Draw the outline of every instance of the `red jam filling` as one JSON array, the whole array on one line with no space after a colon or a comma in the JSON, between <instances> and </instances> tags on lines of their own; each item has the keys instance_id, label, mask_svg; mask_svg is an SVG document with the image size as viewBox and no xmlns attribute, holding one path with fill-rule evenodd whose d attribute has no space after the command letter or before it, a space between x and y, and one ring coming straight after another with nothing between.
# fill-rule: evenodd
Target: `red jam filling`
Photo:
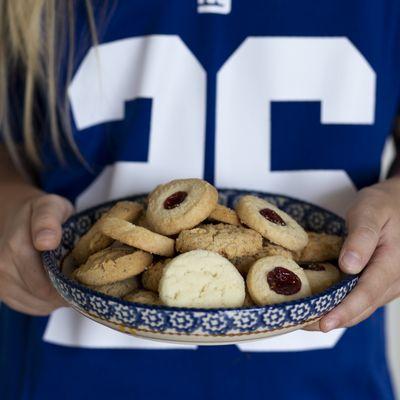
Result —
<instances>
[{"instance_id":1,"label":"red jam filling","mask_svg":"<svg viewBox=\"0 0 400 400\"><path fill-rule=\"evenodd\" d=\"M286 224L282 218L274 211L268 208L266 208L259 211L259 212L264 218L273 223L278 225L285 226L286 226Z\"/></svg>"},{"instance_id":2,"label":"red jam filling","mask_svg":"<svg viewBox=\"0 0 400 400\"><path fill-rule=\"evenodd\" d=\"M289 270L285 268L281 267L275 267L273 270L267 273L267 281L271 290L281 295L287 295L287 296L295 294L301 290L302 283L298 276Z\"/></svg>"},{"instance_id":3,"label":"red jam filling","mask_svg":"<svg viewBox=\"0 0 400 400\"><path fill-rule=\"evenodd\" d=\"M177 191L179 192L174 193L167 198L164 202L164 208L168 210L173 209L177 207L185 200L187 196L187 192L181 191Z\"/></svg>"},{"instance_id":4,"label":"red jam filling","mask_svg":"<svg viewBox=\"0 0 400 400\"><path fill-rule=\"evenodd\" d=\"M303 264L299 265L305 270L318 271L325 271L325 267L323 265L316 263L310 263L308 264Z\"/></svg>"}]
</instances>

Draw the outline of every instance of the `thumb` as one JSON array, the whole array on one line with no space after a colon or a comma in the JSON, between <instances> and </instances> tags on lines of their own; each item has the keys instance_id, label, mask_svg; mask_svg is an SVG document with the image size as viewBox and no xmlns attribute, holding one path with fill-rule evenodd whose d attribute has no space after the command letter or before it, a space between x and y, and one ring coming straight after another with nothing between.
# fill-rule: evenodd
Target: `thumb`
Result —
<instances>
[{"instance_id":1,"label":"thumb","mask_svg":"<svg viewBox=\"0 0 400 400\"><path fill-rule=\"evenodd\" d=\"M61 240L62 231L61 230L61 224L73 213L73 205L66 199L57 195L45 195L35 200L32 204L31 227L32 242L34 246L38 251L53 250L58 246Z\"/></svg>"},{"instance_id":2,"label":"thumb","mask_svg":"<svg viewBox=\"0 0 400 400\"><path fill-rule=\"evenodd\" d=\"M344 272L352 274L356 274L362 271L369 261L377 246L380 238L381 231L386 221L385 214L379 212L374 206L372 199L364 198L355 204L349 212L347 218L348 235L343 245L339 259L339 265Z\"/></svg>"}]
</instances>

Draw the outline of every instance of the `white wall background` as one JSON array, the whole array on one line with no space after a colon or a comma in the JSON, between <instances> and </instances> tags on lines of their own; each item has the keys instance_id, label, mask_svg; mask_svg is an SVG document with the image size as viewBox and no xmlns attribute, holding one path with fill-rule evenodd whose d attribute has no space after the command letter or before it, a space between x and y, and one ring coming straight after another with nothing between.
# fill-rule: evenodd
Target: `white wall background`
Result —
<instances>
[{"instance_id":1,"label":"white wall background","mask_svg":"<svg viewBox=\"0 0 400 400\"><path fill-rule=\"evenodd\" d=\"M398 399L400 400L400 298L390 304L387 308L387 326L388 346L387 348L389 361L392 374L393 382ZM392 140L388 140L386 144L382 159L382 177L386 176L389 167L395 155L394 145Z\"/></svg>"}]
</instances>

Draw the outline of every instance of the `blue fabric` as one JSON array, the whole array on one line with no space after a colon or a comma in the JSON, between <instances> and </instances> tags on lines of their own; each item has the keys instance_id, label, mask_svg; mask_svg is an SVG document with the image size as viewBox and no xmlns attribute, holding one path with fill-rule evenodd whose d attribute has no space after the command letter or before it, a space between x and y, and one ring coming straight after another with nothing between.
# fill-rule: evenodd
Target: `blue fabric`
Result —
<instances>
[{"instance_id":1,"label":"blue fabric","mask_svg":"<svg viewBox=\"0 0 400 400\"><path fill-rule=\"evenodd\" d=\"M240 399L256 397L262 399L274 398L287 399L297 398L310 400L329 399L393 399L385 355L384 336L384 314L381 308L373 316L356 327L348 330L334 349L283 353L252 353L240 352L235 346L202 347L195 351L187 350L99 350L77 349L44 343L41 339L46 322L45 318L30 318L1 307L0 312L1 331L0 387L3 400L52 400L56 397L61 400L96 398L100 399L139 398L143 396L152 399L216 399L225 398Z\"/></svg>"},{"instance_id":2,"label":"blue fabric","mask_svg":"<svg viewBox=\"0 0 400 400\"><path fill-rule=\"evenodd\" d=\"M235 346L199 348L195 351L167 350L92 350L63 347L44 343L42 337L47 319L29 317L13 311L3 305L0 309L0 400L95 399L139 398L154 399L241 399L245 398L314 399L394 399L385 356L384 313L380 310L367 320L346 332L334 349L294 353L242 353ZM358 188L372 184L378 180L381 153L398 106L400 66L399 4L395 1L361 0L292 1L286 0L234 0L230 15L198 14L196 0L137 0L116 2L111 16L101 36L101 42L109 42L123 38L153 34L178 34L207 71L207 110L204 178L213 183L215 171L215 107L216 72L247 36L347 36L377 73L376 119L374 125L320 125L320 104L316 102L281 102L272 104L271 163L272 170L344 169ZM43 146L46 167L40 178L45 190L63 195L73 200L88 186L105 167L119 161L147 161L150 142L149 129L152 103L149 98L125 103L125 120L101 124L75 133L75 139L93 171L86 170L71 153L67 154L68 166L60 166L48 140ZM85 53L82 48L77 57L77 68ZM87 35L78 25L78 40Z\"/></svg>"},{"instance_id":3,"label":"blue fabric","mask_svg":"<svg viewBox=\"0 0 400 400\"><path fill-rule=\"evenodd\" d=\"M133 2L117 2L102 38L103 43L129 37L153 34L168 34L179 35L207 72L207 108L205 165L204 178L212 182L214 178L215 141L215 108L216 74L229 57L248 36L310 36L329 37L346 36L359 50L377 73L376 119L374 125L320 125L320 103L306 102L281 102L272 104L272 170L339 168L345 170L358 188L374 183L378 179L380 158L384 142L390 130L394 114L397 110L399 91L399 76L398 71L400 48L398 17L399 11L397 3L392 1L381 4L377 1L332 1L317 3L310 0L295 4L287 0L279 2L272 1L252 0L250 8L243 3L233 0L232 12L228 15L197 14L195 1L187 1L137 0ZM48 166L42 177L42 184L47 191L56 192L73 199L108 165L120 160L135 161L146 161L149 142L149 117L151 110L151 100L141 99L125 103L125 120L105 123L80 131L76 139L85 158L91 162L92 172L82 167L81 162L71 155L64 179L59 180L60 166L49 144L44 148ZM358 157L337 157L345 148L348 153L358 151ZM77 59L77 67L86 52L80 51L81 57ZM65 179L75 184L69 186ZM279 151L284 144L285 152ZM138 132L129 136L127 132ZM85 45L88 40L80 40Z\"/></svg>"}]
</instances>

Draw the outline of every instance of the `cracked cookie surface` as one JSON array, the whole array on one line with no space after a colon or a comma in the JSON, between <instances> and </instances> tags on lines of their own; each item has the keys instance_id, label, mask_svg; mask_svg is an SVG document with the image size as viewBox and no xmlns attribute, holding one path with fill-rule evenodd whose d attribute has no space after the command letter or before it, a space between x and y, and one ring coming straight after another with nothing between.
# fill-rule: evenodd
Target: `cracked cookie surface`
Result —
<instances>
[{"instance_id":1,"label":"cracked cookie surface","mask_svg":"<svg viewBox=\"0 0 400 400\"><path fill-rule=\"evenodd\" d=\"M169 306L186 307L214 308L223 307L238 307L242 306L245 298L245 285L244 280L238 271L227 259L216 253L204 250L195 250L190 252L182 254L176 257L167 264L160 282L159 289L160 298L164 304Z\"/></svg>"},{"instance_id":2,"label":"cracked cookie surface","mask_svg":"<svg viewBox=\"0 0 400 400\"><path fill-rule=\"evenodd\" d=\"M243 256L252 255L258 252L262 247L262 238L259 233L251 229L225 224L206 224L190 230L185 230L180 233L176 241L176 248L178 252L184 253L193 250L200 249L212 251L216 252L229 259Z\"/></svg>"},{"instance_id":3,"label":"cracked cookie surface","mask_svg":"<svg viewBox=\"0 0 400 400\"><path fill-rule=\"evenodd\" d=\"M97 286L109 284L126 279L139 274L152 262L152 255L143 251L125 247L109 247L89 257L86 263L77 268L73 274L75 279L82 283L89 285Z\"/></svg>"}]
</instances>

